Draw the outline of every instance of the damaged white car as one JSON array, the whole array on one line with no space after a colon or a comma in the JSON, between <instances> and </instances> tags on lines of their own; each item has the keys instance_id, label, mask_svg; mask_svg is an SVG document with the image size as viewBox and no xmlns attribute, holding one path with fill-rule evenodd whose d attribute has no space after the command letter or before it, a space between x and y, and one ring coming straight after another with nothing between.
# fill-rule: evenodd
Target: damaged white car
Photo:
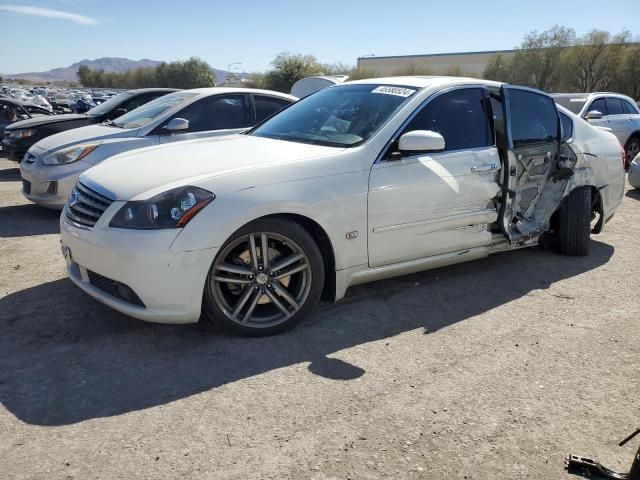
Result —
<instances>
[{"instance_id":1,"label":"damaged white car","mask_svg":"<svg viewBox=\"0 0 640 480\"><path fill-rule=\"evenodd\" d=\"M243 334L260 335L281 331L309 315L321 297L338 301L351 285L485 257L490 254L535 245L544 238L554 242L560 252L569 255L587 255L590 233L600 232L622 200L624 180L622 152L615 135L591 126L567 111L559 112L552 97L539 91L482 80L441 77L398 77L354 81L328 88L295 103L244 135L147 148L123 154L87 171L80 179L61 215L62 246L71 279L86 292L121 312L146 321L173 323L197 322L202 316Z\"/></svg>"}]
</instances>

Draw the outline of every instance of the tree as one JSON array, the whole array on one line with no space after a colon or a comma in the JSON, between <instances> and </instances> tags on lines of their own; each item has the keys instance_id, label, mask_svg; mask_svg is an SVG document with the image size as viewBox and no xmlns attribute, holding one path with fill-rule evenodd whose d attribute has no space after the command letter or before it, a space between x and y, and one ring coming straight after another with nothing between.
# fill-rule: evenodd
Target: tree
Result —
<instances>
[{"instance_id":1,"label":"tree","mask_svg":"<svg viewBox=\"0 0 640 480\"><path fill-rule=\"evenodd\" d=\"M162 63L156 67L135 69L119 73L92 70L85 65L79 66L78 77L83 86L110 88L132 88L159 87L182 88L186 89L215 86L215 79L208 64L195 56L184 62Z\"/></svg>"},{"instance_id":2,"label":"tree","mask_svg":"<svg viewBox=\"0 0 640 480\"><path fill-rule=\"evenodd\" d=\"M636 43L631 45L627 45L624 51L621 55L619 65L616 71L616 76L613 87L615 91L626 94L637 101L640 100L640 44Z\"/></svg>"},{"instance_id":3,"label":"tree","mask_svg":"<svg viewBox=\"0 0 640 480\"><path fill-rule=\"evenodd\" d=\"M264 74L264 83L266 88L286 93L290 92L291 88L296 81L306 77L322 74L323 72L322 66L313 55L293 54L286 52L282 52L275 57L271 64L273 68Z\"/></svg>"},{"instance_id":4,"label":"tree","mask_svg":"<svg viewBox=\"0 0 640 480\"><path fill-rule=\"evenodd\" d=\"M616 75L628 34L624 32L612 38L609 32L598 30L592 30L578 40L577 45L567 51L566 59L568 82L570 88L581 92L602 91L610 89L614 83Z\"/></svg>"},{"instance_id":5,"label":"tree","mask_svg":"<svg viewBox=\"0 0 640 480\"><path fill-rule=\"evenodd\" d=\"M551 29L538 34L535 30L526 35L520 47L516 50L510 63L511 82L529 86L543 90L552 91L562 84L564 75L563 56L567 48L576 43L575 30L565 27L555 26Z\"/></svg>"},{"instance_id":6,"label":"tree","mask_svg":"<svg viewBox=\"0 0 640 480\"><path fill-rule=\"evenodd\" d=\"M354 69L353 65L348 64L340 62L334 63L326 63L321 65L323 75L348 75Z\"/></svg>"},{"instance_id":7,"label":"tree","mask_svg":"<svg viewBox=\"0 0 640 480\"><path fill-rule=\"evenodd\" d=\"M483 73L484 79L499 81L508 83L512 81L511 78L512 65L510 59L499 53L490 58L488 63Z\"/></svg>"}]
</instances>

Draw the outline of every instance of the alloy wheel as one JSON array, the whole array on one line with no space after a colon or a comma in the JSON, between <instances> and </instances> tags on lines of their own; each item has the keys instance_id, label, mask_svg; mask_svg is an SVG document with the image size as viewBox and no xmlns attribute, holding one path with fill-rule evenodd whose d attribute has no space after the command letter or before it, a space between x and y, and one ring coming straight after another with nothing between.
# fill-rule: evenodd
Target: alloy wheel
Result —
<instances>
[{"instance_id":1,"label":"alloy wheel","mask_svg":"<svg viewBox=\"0 0 640 480\"><path fill-rule=\"evenodd\" d=\"M231 321L241 326L255 328L266 328L275 326L286 321L298 312L309 296L312 280L312 274L309 260L301 247L294 241L281 234L272 232L253 232L242 236L229 243L218 256L212 268L208 283L209 289L217 308Z\"/></svg>"}]
</instances>

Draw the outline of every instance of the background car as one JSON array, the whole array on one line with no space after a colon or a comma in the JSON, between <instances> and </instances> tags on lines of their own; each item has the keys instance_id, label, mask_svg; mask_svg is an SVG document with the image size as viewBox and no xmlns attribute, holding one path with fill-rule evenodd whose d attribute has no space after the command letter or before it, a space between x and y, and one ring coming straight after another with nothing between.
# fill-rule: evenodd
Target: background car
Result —
<instances>
[{"instance_id":1,"label":"background car","mask_svg":"<svg viewBox=\"0 0 640 480\"><path fill-rule=\"evenodd\" d=\"M631 185L635 188L640 190L640 153L631 161L628 172L628 180Z\"/></svg>"},{"instance_id":2,"label":"background car","mask_svg":"<svg viewBox=\"0 0 640 480\"><path fill-rule=\"evenodd\" d=\"M126 91L97 106L83 114L69 114L57 115L44 119L34 119L18 122L7 129L2 140L2 146L10 160L20 162L28 149L37 142L51 135L71 129L115 119L128 112L152 100L171 92L175 93L176 89L159 88L151 88Z\"/></svg>"},{"instance_id":3,"label":"background car","mask_svg":"<svg viewBox=\"0 0 640 480\"><path fill-rule=\"evenodd\" d=\"M569 112L560 112L551 97L539 91L483 80L446 77L397 77L350 82L326 88L292 105L245 134L126 152L82 174L61 216L61 239L70 277L83 290L108 305L138 319L169 323L197 322L202 316L242 334L269 335L291 326L310 313L321 296L329 300L341 299L349 286L475 259L536 244L543 238L553 239L559 252L568 255L587 255L592 231L598 234L622 201L624 182L620 144L612 133L593 127Z\"/></svg>"},{"instance_id":4,"label":"background car","mask_svg":"<svg viewBox=\"0 0 640 480\"><path fill-rule=\"evenodd\" d=\"M26 103L6 97L4 98L0 98L0 136L4 135L6 127L20 121L34 118L47 117L53 115L50 111L42 107Z\"/></svg>"},{"instance_id":5,"label":"background car","mask_svg":"<svg viewBox=\"0 0 640 480\"><path fill-rule=\"evenodd\" d=\"M295 97L277 92L239 88L201 88L170 93L103 125L92 125L64 132L45 138L31 147L25 156L20 168L23 181L23 194L30 200L42 206L60 209L66 201L79 175L89 168L116 154L135 149L168 143L236 133L254 125L294 102ZM190 161L186 157L179 160L186 162ZM107 102L95 108L101 108Z\"/></svg>"},{"instance_id":6,"label":"background car","mask_svg":"<svg viewBox=\"0 0 640 480\"><path fill-rule=\"evenodd\" d=\"M593 125L607 127L611 129L625 149L626 153L626 168L629 163L640 151L640 109L633 99L623 95L611 93L571 94L564 93L553 95L557 103L586 120Z\"/></svg>"}]
</instances>

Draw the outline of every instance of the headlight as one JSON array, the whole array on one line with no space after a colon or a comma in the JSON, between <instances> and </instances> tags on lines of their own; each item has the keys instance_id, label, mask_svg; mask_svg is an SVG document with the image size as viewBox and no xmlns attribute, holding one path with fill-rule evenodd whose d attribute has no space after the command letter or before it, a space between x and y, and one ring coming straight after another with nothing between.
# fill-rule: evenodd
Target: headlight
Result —
<instances>
[{"instance_id":1,"label":"headlight","mask_svg":"<svg viewBox=\"0 0 640 480\"><path fill-rule=\"evenodd\" d=\"M79 145L63 149L47 155L43 157L43 163L49 165L59 165L71 163L80 160L89 154L97 148L100 144L89 144L87 145Z\"/></svg>"},{"instance_id":2,"label":"headlight","mask_svg":"<svg viewBox=\"0 0 640 480\"><path fill-rule=\"evenodd\" d=\"M9 130L7 133L7 137L10 139L15 139L13 140L27 138L35 134L36 132L35 130L29 129L18 129L16 130Z\"/></svg>"},{"instance_id":3,"label":"headlight","mask_svg":"<svg viewBox=\"0 0 640 480\"><path fill-rule=\"evenodd\" d=\"M129 201L115 214L110 223L110 227L133 229L167 229L184 227L197 213L216 198L214 194L201 188L188 186L174 189L164 192L144 201Z\"/></svg>"}]
</instances>

